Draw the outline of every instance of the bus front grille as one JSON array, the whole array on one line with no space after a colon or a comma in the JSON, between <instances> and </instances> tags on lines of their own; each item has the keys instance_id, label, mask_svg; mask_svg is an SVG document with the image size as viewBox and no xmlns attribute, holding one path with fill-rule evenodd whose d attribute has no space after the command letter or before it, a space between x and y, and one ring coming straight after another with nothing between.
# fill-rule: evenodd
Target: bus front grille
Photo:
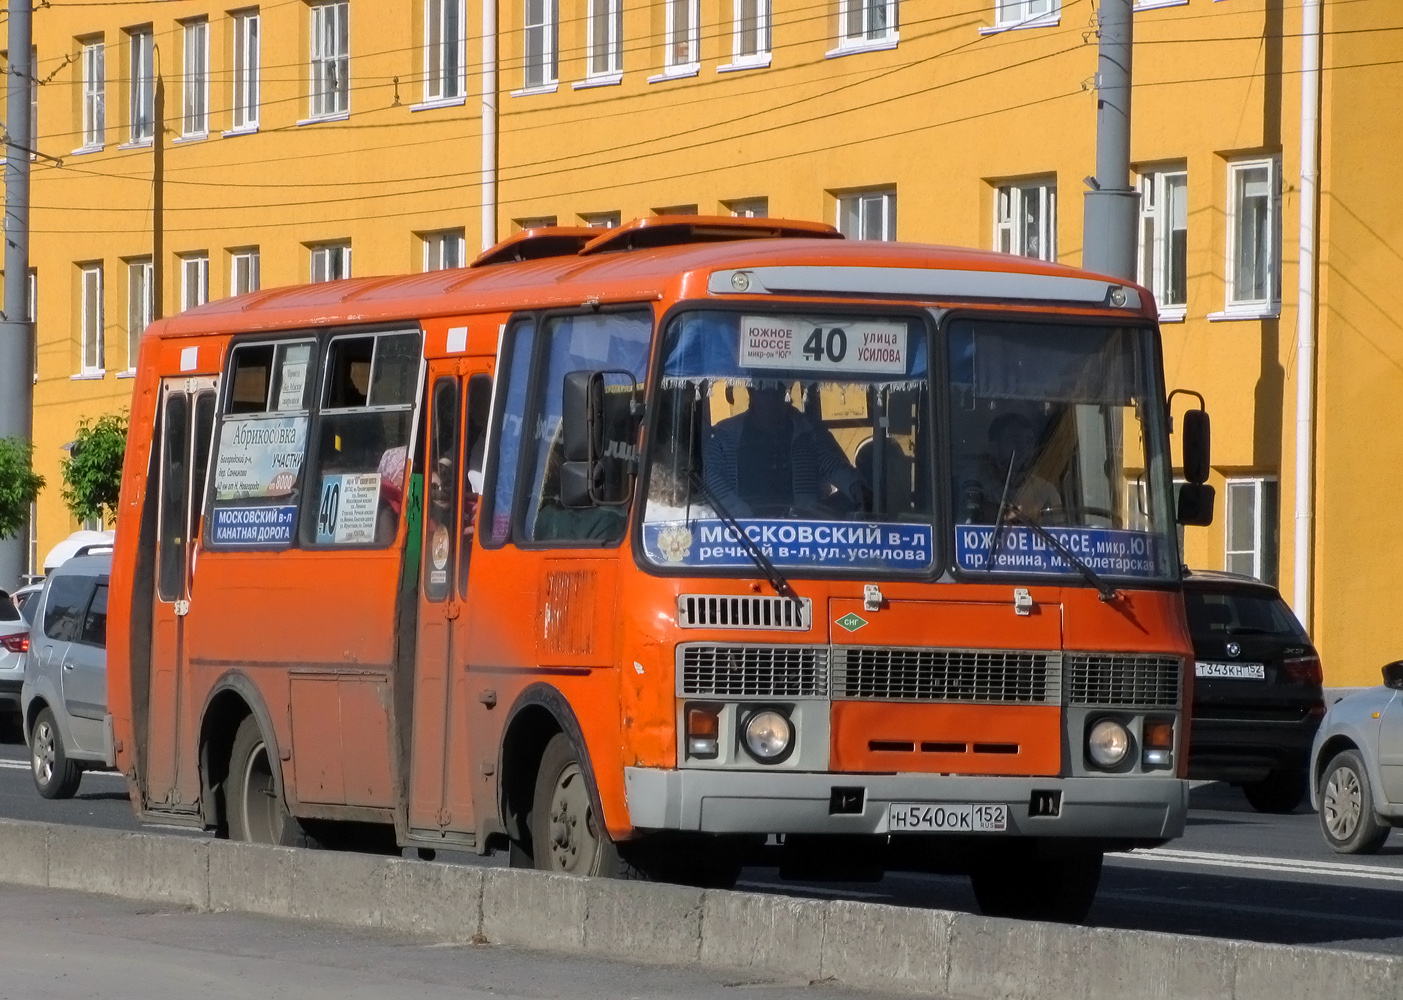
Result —
<instances>
[{"instance_id":1,"label":"bus front grille","mask_svg":"<svg viewBox=\"0 0 1403 1000\"><path fill-rule=\"evenodd\" d=\"M680 648L681 694L724 697L826 697L828 692L828 647L813 645L725 645L697 644Z\"/></svg>"},{"instance_id":2,"label":"bus front grille","mask_svg":"<svg viewBox=\"0 0 1403 1000\"><path fill-rule=\"evenodd\" d=\"M833 685L834 699L1019 704L1059 704L1061 693L1061 653L1054 651L1016 651L975 649L900 648L836 646L833 655Z\"/></svg>"},{"instance_id":3,"label":"bus front grille","mask_svg":"<svg viewBox=\"0 0 1403 1000\"><path fill-rule=\"evenodd\" d=\"M1078 706L1113 706L1171 708L1179 706L1181 688L1182 662L1178 657L1149 655L1067 653L1069 703Z\"/></svg>"}]
</instances>

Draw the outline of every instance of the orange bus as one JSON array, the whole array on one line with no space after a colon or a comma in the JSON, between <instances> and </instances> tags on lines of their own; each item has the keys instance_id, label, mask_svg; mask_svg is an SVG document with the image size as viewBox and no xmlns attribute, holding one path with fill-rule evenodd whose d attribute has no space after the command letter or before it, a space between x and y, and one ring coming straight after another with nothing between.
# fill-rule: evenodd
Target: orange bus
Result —
<instances>
[{"instance_id":1,"label":"orange bus","mask_svg":"<svg viewBox=\"0 0 1403 1000\"><path fill-rule=\"evenodd\" d=\"M109 680L111 750L141 818L255 842L511 852L512 863L568 873L656 877L725 886L751 858L776 857L787 876L865 877L884 870L967 871L985 912L1079 919L1094 897L1104 852L1163 842L1183 832L1190 647L1182 609L1177 521L1205 518L1206 418L1196 410L1184 426L1186 487L1175 497L1156 310L1149 292L1131 284L1015 256L915 245L845 241L831 226L765 219L649 218L607 231L558 228L520 232L463 269L266 290L210 304L155 323L144 336L136 375L112 575Z\"/></svg>"}]
</instances>

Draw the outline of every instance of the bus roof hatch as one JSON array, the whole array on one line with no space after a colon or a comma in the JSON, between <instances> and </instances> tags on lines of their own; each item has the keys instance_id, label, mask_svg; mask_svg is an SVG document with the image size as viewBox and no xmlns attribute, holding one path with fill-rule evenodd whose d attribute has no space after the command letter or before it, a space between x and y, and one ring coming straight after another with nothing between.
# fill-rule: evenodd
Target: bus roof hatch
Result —
<instances>
[{"instance_id":1,"label":"bus roof hatch","mask_svg":"<svg viewBox=\"0 0 1403 1000\"><path fill-rule=\"evenodd\" d=\"M752 217L708 216L656 216L638 219L600 234L579 251L582 256L630 250L690 244L780 238L842 239L843 235L832 226L820 223Z\"/></svg>"},{"instance_id":2,"label":"bus roof hatch","mask_svg":"<svg viewBox=\"0 0 1403 1000\"><path fill-rule=\"evenodd\" d=\"M599 228L579 227L541 227L522 230L481 253L469 266L475 268L494 264L573 255L578 254L584 246L601 234Z\"/></svg>"}]
</instances>

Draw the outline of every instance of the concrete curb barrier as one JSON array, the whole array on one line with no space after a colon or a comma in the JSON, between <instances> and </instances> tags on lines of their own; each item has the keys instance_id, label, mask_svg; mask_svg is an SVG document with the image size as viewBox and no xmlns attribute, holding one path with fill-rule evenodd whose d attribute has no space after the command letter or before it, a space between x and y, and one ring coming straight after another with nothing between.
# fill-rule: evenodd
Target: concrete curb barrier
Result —
<instances>
[{"instance_id":1,"label":"concrete curb barrier","mask_svg":"<svg viewBox=\"0 0 1403 1000\"><path fill-rule=\"evenodd\" d=\"M460 943L494 944L665 964L697 964L814 981L831 979L848 985L983 1000L1302 1000L1324 997L1395 1000L1403 993L1403 957L986 918L951 912L551 875L519 870L457 866L353 854L257 846L220 841L0 819L0 882L92 892L209 910L233 911L388 930Z\"/></svg>"}]
</instances>

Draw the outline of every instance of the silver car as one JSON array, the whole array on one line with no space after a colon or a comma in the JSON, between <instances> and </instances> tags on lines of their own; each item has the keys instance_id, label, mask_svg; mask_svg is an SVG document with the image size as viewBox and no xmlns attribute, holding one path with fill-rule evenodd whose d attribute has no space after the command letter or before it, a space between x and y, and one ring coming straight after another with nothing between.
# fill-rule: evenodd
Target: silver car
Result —
<instances>
[{"instance_id":1,"label":"silver car","mask_svg":"<svg viewBox=\"0 0 1403 1000\"><path fill-rule=\"evenodd\" d=\"M1403 825L1403 660L1383 667L1384 685L1347 696L1330 706L1315 737L1311 756L1312 804L1318 809L1324 839L1337 853L1372 854L1382 847L1393 825Z\"/></svg>"},{"instance_id":2,"label":"silver car","mask_svg":"<svg viewBox=\"0 0 1403 1000\"><path fill-rule=\"evenodd\" d=\"M34 616L21 693L23 715L35 786L45 798L68 798L76 793L84 770L109 768L114 758L112 731L107 709L106 660L106 623L111 555L73 557L48 576Z\"/></svg>"}]
</instances>

